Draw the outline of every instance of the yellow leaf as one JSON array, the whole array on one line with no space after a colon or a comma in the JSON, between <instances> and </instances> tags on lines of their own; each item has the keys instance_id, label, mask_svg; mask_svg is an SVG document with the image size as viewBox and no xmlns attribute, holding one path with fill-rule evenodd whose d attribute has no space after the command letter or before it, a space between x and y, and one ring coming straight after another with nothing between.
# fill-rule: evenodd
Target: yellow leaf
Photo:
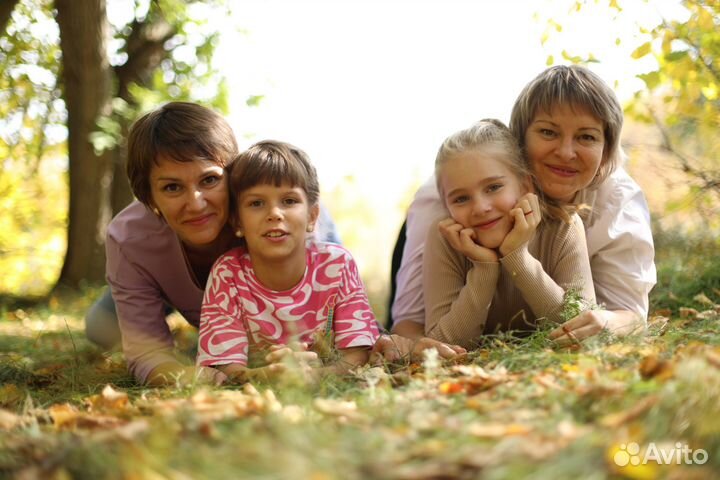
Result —
<instances>
[{"instance_id":1,"label":"yellow leaf","mask_svg":"<svg viewBox=\"0 0 720 480\"><path fill-rule=\"evenodd\" d=\"M706 9L701 6L699 6L697 11L698 15L698 24L701 30L705 32L710 33L715 30L715 26L714 22L713 17Z\"/></svg>"},{"instance_id":2,"label":"yellow leaf","mask_svg":"<svg viewBox=\"0 0 720 480\"><path fill-rule=\"evenodd\" d=\"M552 66L554 63L554 59L553 55L549 55L546 60L546 65L548 66Z\"/></svg>"},{"instance_id":3,"label":"yellow leaf","mask_svg":"<svg viewBox=\"0 0 720 480\"><path fill-rule=\"evenodd\" d=\"M52 405L48 410L51 417L56 428L59 428L67 424L75 422L79 414L79 412L72 406L66 403L67 404L60 404Z\"/></svg>"},{"instance_id":4,"label":"yellow leaf","mask_svg":"<svg viewBox=\"0 0 720 480\"><path fill-rule=\"evenodd\" d=\"M16 405L20 403L24 398L24 393L14 384L6 384L0 388L0 406L7 406L11 407Z\"/></svg>"},{"instance_id":5,"label":"yellow leaf","mask_svg":"<svg viewBox=\"0 0 720 480\"><path fill-rule=\"evenodd\" d=\"M125 410L128 406L128 396L126 392L117 391L110 385L106 385L101 394L89 397L86 401L90 408L90 410L103 411L110 411Z\"/></svg>"},{"instance_id":6,"label":"yellow leaf","mask_svg":"<svg viewBox=\"0 0 720 480\"><path fill-rule=\"evenodd\" d=\"M545 45L545 44L549 38L549 34L546 30L541 36L541 45Z\"/></svg>"},{"instance_id":7,"label":"yellow leaf","mask_svg":"<svg viewBox=\"0 0 720 480\"><path fill-rule=\"evenodd\" d=\"M531 430L531 428L525 425L515 423L509 424L505 424L489 423L485 424L477 423L473 423L469 425L467 430L471 435L488 438L498 438L507 436L524 435L528 434Z\"/></svg>"},{"instance_id":8,"label":"yellow leaf","mask_svg":"<svg viewBox=\"0 0 720 480\"><path fill-rule=\"evenodd\" d=\"M651 52L651 44L650 42L646 42L646 43L642 45L637 48L632 52L631 57L634 59L638 59L643 57Z\"/></svg>"}]
</instances>

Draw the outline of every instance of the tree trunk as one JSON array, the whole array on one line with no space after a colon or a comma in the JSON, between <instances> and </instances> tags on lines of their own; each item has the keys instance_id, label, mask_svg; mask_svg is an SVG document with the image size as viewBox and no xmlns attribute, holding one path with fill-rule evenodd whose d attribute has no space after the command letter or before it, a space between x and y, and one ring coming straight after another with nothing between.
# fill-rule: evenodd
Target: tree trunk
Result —
<instances>
[{"instance_id":1,"label":"tree trunk","mask_svg":"<svg viewBox=\"0 0 720 480\"><path fill-rule=\"evenodd\" d=\"M106 49L108 30L105 0L56 0L57 20L60 31L63 65L64 97L68 114L69 197L68 245L65 261L58 283L75 287L86 281L97 282L104 280L104 228L110 216L109 191L112 153L107 151L99 156L95 154L88 135L96 129L96 118L110 113L111 88L111 71Z\"/></svg>"},{"instance_id":2,"label":"tree trunk","mask_svg":"<svg viewBox=\"0 0 720 480\"><path fill-rule=\"evenodd\" d=\"M113 157L112 168L112 179L110 193L111 214L113 217L128 205L134 198L126 172L125 168L127 151L123 145L115 148L112 153ZM127 138L127 129L123 128L123 138Z\"/></svg>"}]
</instances>

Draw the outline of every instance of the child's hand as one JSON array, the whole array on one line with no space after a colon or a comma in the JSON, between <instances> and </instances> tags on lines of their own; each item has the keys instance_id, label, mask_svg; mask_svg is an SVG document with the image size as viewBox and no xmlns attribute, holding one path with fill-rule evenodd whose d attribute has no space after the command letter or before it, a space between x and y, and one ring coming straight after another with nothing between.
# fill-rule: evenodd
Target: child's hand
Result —
<instances>
[{"instance_id":1,"label":"child's hand","mask_svg":"<svg viewBox=\"0 0 720 480\"><path fill-rule=\"evenodd\" d=\"M424 358L423 354L425 349L435 348L442 359L451 359L466 353L466 349L457 345L446 344L428 337L423 337L416 339L411 339L395 334L381 335L376 342L370 357L369 363L373 365L382 365L387 362L396 362L408 358L414 362L421 362Z\"/></svg>"},{"instance_id":2,"label":"child's hand","mask_svg":"<svg viewBox=\"0 0 720 480\"><path fill-rule=\"evenodd\" d=\"M473 228L465 228L451 217L438 223L438 229L442 235L454 249L466 256L468 259L479 262L489 262L498 263L498 258L497 253L493 250L479 245L475 242L476 236Z\"/></svg>"},{"instance_id":3,"label":"child's hand","mask_svg":"<svg viewBox=\"0 0 720 480\"><path fill-rule=\"evenodd\" d=\"M287 345L273 345L269 348L269 352L265 357L266 362L270 365L286 363L288 359L301 363L307 364L311 366L319 366L321 363L317 353L308 350L308 344L304 343L295 343Z\"/></svg>"},{"instance_id":4,"label":"child's hand","mask_svg":"<svg viewBox=\"0 0 720 480\"><path fill-rule=\"evenodd\" d=\"M541 212L537 195L533 193L529 193L522 196L518 201L515 207L509 213L513 217L514 223L513 229L509 232L500 246L499 250L502 257L503 257L525 244L532 238L541 220Z\"/></svg>"}]
</instances>

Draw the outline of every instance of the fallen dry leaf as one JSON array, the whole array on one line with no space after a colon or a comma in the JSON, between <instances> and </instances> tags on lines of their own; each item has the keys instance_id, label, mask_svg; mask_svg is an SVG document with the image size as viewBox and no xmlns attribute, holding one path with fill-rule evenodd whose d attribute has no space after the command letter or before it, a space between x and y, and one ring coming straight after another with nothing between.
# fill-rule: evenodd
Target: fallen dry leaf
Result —
<instances>
[{"instance_id":1,"label":"fallen dry leaf","mask_svg":"<svg viewBox=\"0 0 720 480\"><path fill-rule=\"evenodd\" d=\"M466 392L464 384L457 382L443 382L439 384L438 389L441 394L450 395L462 393Z\"/></svg>"},{"instance_id":2,"label":"fallen dry leaf","mask_svg":"<svg viewBox=\"0 0 720 480\"><path fill-rule=\"evenodd\" d=\"M22 418L14 413L4 409L0 409L0 430L10 430L18 426L22 423Z\"/></svg>"},{"instance_id":3,"label":"fallen dry leaf","mask_svg":"<svg viewBox=\"0 0 720 480\"><path fill-rule=\"evenodd\" d=\"M712 365L717 368L720 368L720 353L719 353L715 351L709 351L705 352L705 357L708 362Z\"/></svg>"},{"instance_id":4,"label":"fallen dry leaf","mask_svg":"<svg viewBox=\"0 0 720 480\"><path fill-rule=\"evenodd\" d=\"M124 392L115 390L112 386L108 384L104 388L100 394L94 395L85 399L85 402L91 411L104 412L111 412L116 413L125 411L129 405L128 395Z\"/></svg>"},{"instance_id":5,"label":"fallen dry leaf","mask_svg":"<svg viewBox=\"0 0 720 480\"><path fill-rule=\"evenodd\" d=\"M314 400L313 405L319 412L329 416L342 417L349 419L358 419L361 417L357 409L357 404L353 401L346 401L334 399L318 398Z\"/></svg>"},{"instance_id":6,"label":"fallen dry leaf","mask_svg":"<svg viewBox=\"0 0 720 480\"><path fill-rule=\"evenodd\" d=\"M659 401L659 397L655 395L651 395L639 401L633 406L625 411L612 413L604 416L600 421L600 424L609 428L615 428L628 423L640 417Z\"/></svg>"},{"instance_id":7,"label":"fallen dry leaf","mask_svg":"<svg viewBox=\"0 0 720 480\"><path fill-rule=\"evenodd\" d=\"M704 292L698 294L693 297L693 301L694 300L699 303L710 306L714 306L715 304L711 299L706 296Z\"/></svg>"},{"instance_id":8,"label":"fallen dry leaf","mask_svg":"<svg viewBox=\"0 0 720 480\"><path fill-rule=\"evenodd\" d=\"M537 374L532 380L539 385L548 389L562 391L567 391L567 388L561 385L556 382L556 378L552 375L548 373Z\"/></svg>"},{"instance_id":9,"label":"fallen dry leaf","mask_svg":"<svg viewBox=\"0 0 720 480\"><path fill-rule=\"evenodd\" d=\"M527 435L532 429L528 426L516 423L506 424L488 423L484 424L480 423L471 423L467 428L467 432L475 436L487 438L497 438L516 435Z\"/></svg>"},{"instance_id":10,"label":"fallen dry leaf","mask_svg":"<svg viewBox=\"0 0 720 480\"><path fill-rule=\"evenodd\" d=\"M643 358L639 366L639 371L643 379L651 379L649 378L657 377L662 380L666 379L671 377L673 372L672 365L668 360L660 358L658 355L652 354Z\"/></svg>"},{"instance_id":11,"label":"fallen dry leaf","mask_svg":"<svg viewBox=\"0 0 720 480\"><path fill-rule=\"evenodd\" d=\"M657 312L656 311L656 315L650 316L648 319L648 327L657 329L661 332L665 330L667 326L670 319L670 314L666 315L662 315Z\"/></svg>"},{"instance_id":12,"label":"fallen dry leaf","mask_svg":"<svg viewBox=\"0 0 720 480\"><path fill-rule=\"evenodd\" d=\"M703 311L698 313L695 317L696 319L701 320L711 319L717 317L719 313L714 310L705 310Z\"/></svg>"},{"instance_id":13,"label":"fallen dry leaf","mask_svg":"<svg viewBox=\"0 0 720 480\"><path fill-rule=\"evenodd\" d=\"M51 406L48 411L53 421L54 426L58 429L65 428L71 429L75 428L98 429L113 428L121 425L125 425L127 421L113 416L92 414L80 412L72 406L67 404L59 404Z\"/></svg>"},{"instance_id":14,"label":"fallen dry leaf","mask_svg":"<svg viewBox=\"0 0 720 480\"><path fill-rule=\"evenodd\" d=\"M17 405L24 400L25 396L23 392L14 384L10 383L0 387L0 406L12 407Z\"/></svg>"},{"instance_id":15,"label":"fallen dry leaf","mask_svg":"<svg viewBox=\"0 0 720 480\"><path fill-rule=\"evenodd\" d=\"M66 424L70 423L80 414L77 410L69 404L65 403L66 404L60 404L52 405L48 410L49 414L53 421L53 424L58 428L62 427Z\"/></svg>"},{"instance_id":16,"label":"fallen dry leaf","mask_svg":"<svg viewBox=\"0 0 720 480\"><path fill-rule=\"evenodd\" d=\"M698 314L699 313L696 309L687 307L680 307L679 310L679 314L681 318L695 318Z\"/></svg>"}]
</instances>

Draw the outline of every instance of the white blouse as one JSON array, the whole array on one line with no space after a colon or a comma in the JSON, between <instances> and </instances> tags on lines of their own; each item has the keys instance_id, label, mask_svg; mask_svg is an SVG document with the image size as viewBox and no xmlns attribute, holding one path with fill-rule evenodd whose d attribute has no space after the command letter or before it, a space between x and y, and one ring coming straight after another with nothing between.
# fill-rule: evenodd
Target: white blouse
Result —
<instances>
[{"instance_id":1,"label":"white blouse","mask_svg":"<svg viewBox=\"0 0 720 480\"><path fill-rule=\"evenodd\" d=\"M654 263L654 247L650 223L649 209L643 193L637 184L622 168L618 169L595 189L580 191L574 202L591 206L591 210L581 216L585 225L588 251L598 304L609 310L628 310L638 313L643 319L647 318L649 306L648 296L656 281L656 269ZM420 187L408 210L407 225L407 238L397 279L397 289L392 308L394 323L409 320L424 324L425 318L422 281L423 251L428 229L435 220L448 215L436 189L436 183L434 175Z\"/></svg>"}]
</instances>

